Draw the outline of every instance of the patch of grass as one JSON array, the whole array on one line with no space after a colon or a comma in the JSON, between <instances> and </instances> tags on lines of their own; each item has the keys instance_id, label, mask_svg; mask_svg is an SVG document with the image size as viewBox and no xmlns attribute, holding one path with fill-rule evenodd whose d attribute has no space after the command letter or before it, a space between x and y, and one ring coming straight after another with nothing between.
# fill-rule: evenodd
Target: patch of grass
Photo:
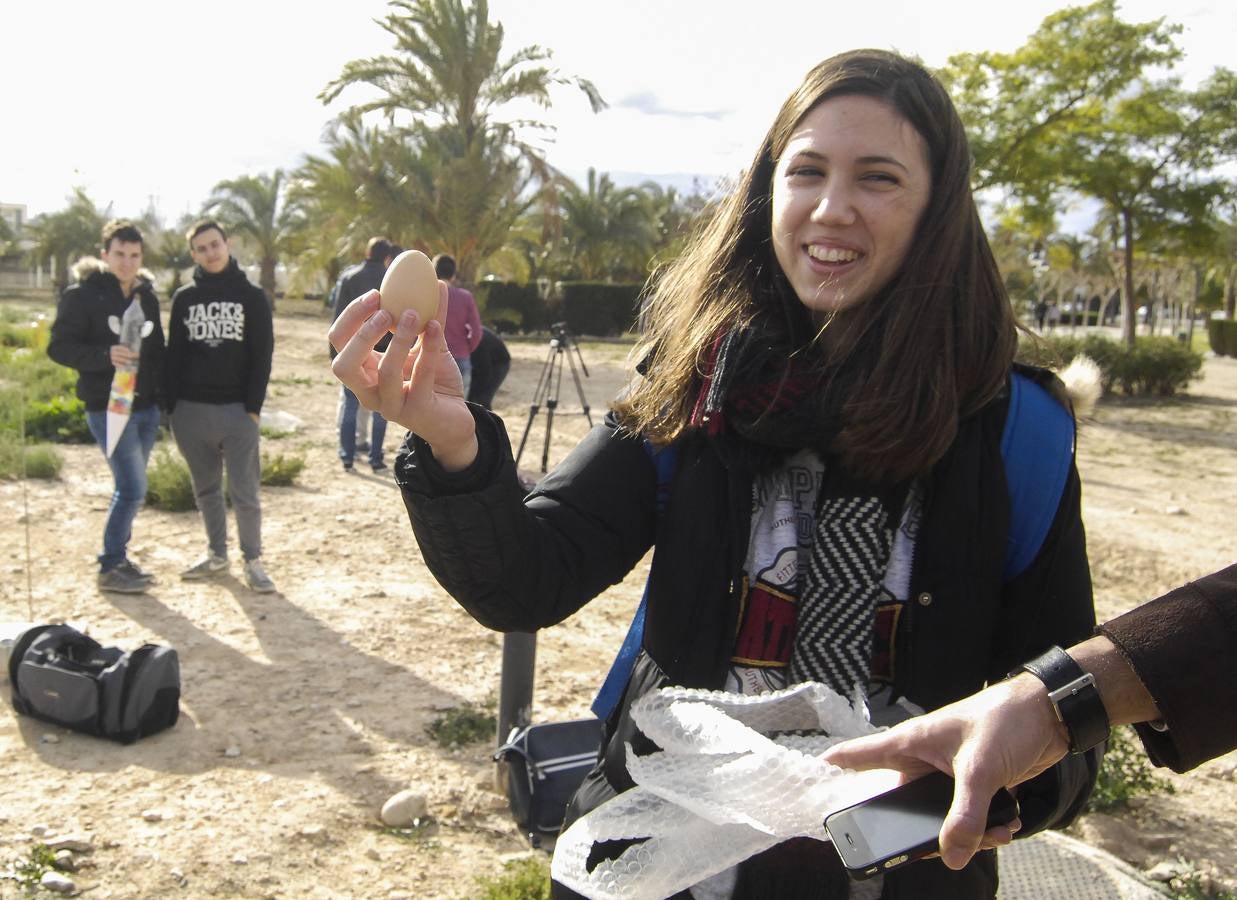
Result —
<instances>
[{"instance_id":1,"label":"patch of grass","mask_svg":"<svg viewBox=\"0 0 1237 900\"><path fill-rule=\"evenodd\" d=\"M46 347L49 339L50 322L46 314L4 306L0 311L0 346L11 347L27 347L41 350Z\"/></svg>"},{"instance_id":2,"label":"patch of grass","mask_svg":"<svg viewBox=\"0 0 1237 900\"><path fill-rule=\"evenodd\" d=\"M271 456L263 455L261 467L261 484L265 486L292 486L306 465L304 457L279 454Z\"/></svg>"},{"instance_id":3,"label":"patch of grass","mask_svg":"<svg viewBox=\"0 0 1237 900\"><path fill-rule=\"evenodd\" d=\"M25 462L24 473L26 478L51 480L58 479L63 466L63 459L54 447L43 445L32 446L27 444L24 449ZM22 447L17 435L3 432L0 436L0 478L14 479L23 477Z\"/></svg>"},{"instance_id":4,"label":"patch of grass","mask_svg":"<svg viewBox=\"0 0 1237 900\"><path fill-rule=\"evenodd\" d=\"M280 440L296 434L294 431L288 430L265 427L260 427L260 435L263 439L270 440Z\"/></svg>"},{"instance_id":5,"label":"patch of grass","mask_svg":"<svg viewBox=\"0 0 1237 900\"><path fill-rule=\"evenodd\" d=\"M1186 859L1178 857L1178 861L1188 868L1186 872L1171 879L1168 886L1173 900L1237 900L1237 895L1226 889L1214 887L1210 878L1199 871Z\"/></svg>"},{"instance_id":6,"label":"patch of grass","mask_svg":"<svg viewBox=\"0 0 1237 900\"><path fill-rule=\"evenodd\" d=\"M472 894L472 900L551 900L549 860L539 855L525 857L505 863L503 874L496 877L480 876L476 878L479 893Z\"/></svg>"},{"instance_id":7,"label":"patch of grass","mask_svg":"<svg viewBox=\"0 0 1237 900\"><path fill-rule=\"evenodd\" d=\"M495 704L491 699L482 704L465 703L438 716L427 728L428 735L440 746L449 749L467 745L483 740L493 740L497 726Z\"/></svg>"},{"instance_id":8,"label":"patch of grass","mask_svg":"<svg viewBox=\"0 0 1237 900\"><path fill-rule=\"evenodd\" d=\"M1176 792L1169 781L1155 774L1155 770L1148 761L1141 744L1131 728L1123 726L1112 730L1094 791L1088 801L1087 810L1102 811L1125 807L1130 799L1140 795Z\"/></svg>"},{"instance_id":9,"label":"patch of grass","mask_svg":"<svg viewBox=\"0 0 1237 900\"><path fill-rule=\"evenodd\" d=\"M404 827L384 827L381 832L401 840L416 844L420 849L435 850L441 846L435 837L438 833L438 822L431 817L415 819L411 825Z\"/></svg>"},{"instance_id":10,"label":"patch of grass","mask_svg":"<svg viewBox=\"0 0 1237 900\"><path fill-rule=\"evenodd\" d=\"M174 512L194 510L196 506L192 484L187 465L179 455L174 455L164 442L157 451L154 458L147 468L147 485L146 504L150 507Z\"/></svg>"},{"instance_id":11,"label":"patch of grass","mask_svg":"<svg viewBox=\"0 0 1237 900\"><path fill-rule=\"evenodd\" d=\"M52 870L55 857L54 852L44 844L38 843L31 848L25 860L20 861L15 867L15 872L19 886L28 892L38 889L42 877L47 871Z\"/></svg>"},{"instance_id":12,"label":"patch of grass","mask_svg":"<svg viewBox=\"0 0 1237 900\"><path fill-rule=\"evenodd\" d=\"M318 383L318 380L310 376L283 376L269 379L271 384L282 385L298 385L311 386Z\"/></svg>"}]
</instances>

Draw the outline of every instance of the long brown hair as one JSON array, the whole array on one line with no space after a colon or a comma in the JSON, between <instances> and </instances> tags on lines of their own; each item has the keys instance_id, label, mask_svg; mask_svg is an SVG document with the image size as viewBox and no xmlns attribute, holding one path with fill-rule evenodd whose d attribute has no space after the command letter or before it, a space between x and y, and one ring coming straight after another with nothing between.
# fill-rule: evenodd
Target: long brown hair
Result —
<instances>
[{"instance_id":1,"label":"long brown hair","mask_svg":"<svg viewBox=\"0 0 1237 900\"><path fill-rule=\"evenodd\" d=\"M771 240L771 191L776 164L798 122L821 102L840 95L870 96L887 103L916 129L927 147L932 178L930 197L900 270L878 295L829 323L831 363L862 367L862 377L845 379L847 394L840 400L841 426L833 445L844 465L856 474L877 479L899 479L923 473L945 453L955 437L959 419L976 411L1001 391L1017 345L1015 319L976 208L969 182L971 159L963 125L942 85L920 65L881 50L856 50L833 57L815 66L784 104L739 185L650 288L645 331L632 356L653 361L614 407L626 425L659 443L672 441L689 427L693 406L704 382L710 351L720 334L746 326L791 337L809 351L820 334L776 263Z\"/></svg>"}]
</instances>

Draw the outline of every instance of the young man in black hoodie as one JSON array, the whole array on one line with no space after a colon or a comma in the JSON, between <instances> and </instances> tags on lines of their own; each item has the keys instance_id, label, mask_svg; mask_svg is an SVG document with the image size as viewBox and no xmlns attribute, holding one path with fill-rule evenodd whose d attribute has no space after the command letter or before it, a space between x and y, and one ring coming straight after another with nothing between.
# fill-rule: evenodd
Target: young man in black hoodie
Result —
<instances>
[{"instance_id":1,"label":"young man in black hoodie","mask_svg":"<svg viewBox=\"0 0 1237 900\"><path fill-rule=\"evenodd\" d=\"M184 580L203 580L223 573L228 567L226 509L222 489L223 465L227 466L229 498L234 508L247 585L258 593L276 590L262 563L260 489L259 419L270 375L273 350L272 314L263 291L248 280L232 257L224 229L211 219L197 222L188 233L191 255L196 265L192 282L179 289L172 299L164 390L173 434L190 470L196 500L207 532L208 552L205 558L181 574Z\"/></svg>"},{"instance_id":2,"label":"young man in black hoodie","mask_svg":"<svg viewBox=\"0 0 1237 900\"><path fill-rule=\"evenodd\" d=\"M103 228L101 259L82 259L73 268L78 281L66 288L60 300L47 351L51 359L78 372L76 392L85 405L88 427L103 451L113 474L114 488L105 525L98 581L101 590L140 594L154 579L126 557L132 523L147 494L146 465L158 433L160 413L157 403L164 349L164 337L157 298L147 274L141 268L144 242L140 231L127 220L112 220ZM107 435L107 408L116 367L139 364L130 415L110 456L106 457ZM119 342L121 319L136 296L144 318L139 354Z\"/></svg>"}]
</instances>

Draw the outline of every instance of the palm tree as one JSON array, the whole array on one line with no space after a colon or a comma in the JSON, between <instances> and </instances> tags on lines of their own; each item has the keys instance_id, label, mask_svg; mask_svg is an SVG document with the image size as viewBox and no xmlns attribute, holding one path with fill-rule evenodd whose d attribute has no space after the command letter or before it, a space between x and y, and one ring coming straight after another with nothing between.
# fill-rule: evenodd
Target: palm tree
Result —
<instances>
[{"instance_id":1,"label":"palm tree","mask_svg":"<svg viewBox=\"0 0 1237 900\"><path fill-rule=\"evenodd\" d=\"M69 204L63 211L38 216L26 224L26 236L33 244L30 254L33 263L38 266L50 260L54 271L54 287L58 294L68 283L69 260L98 253L102 230L107 213L96 208L83 189L76 186L69 197Z\"/></svg>"},{"instance_id":2,"label":"palm tree","mask_svg":"<svg viewBox=\"0 0 1237 900\"><path fill-rule=\"evenodd\" d=\"M277 169L271 174L246 175L216 183L204 208L204 212L217 214L231 233L241 235L251 240L260 257L260 284L273 310L275 306L276 267L297 222L282 202L284 175L283 170Z\"/></svg>"},{"instance_id":3,"label":"palm tree","mask_svg":"<svg viewBox=\"0 0 1237 900\"><path fill-rule=\"evenodd\" d=\"M182 284L182 271L194 265L185 240L186 227L158 228L146 240L145 259L149 266L157 270L167 270L172 274L165 294L170 298Z\"/></svg>"},{"instance_id":4,"label":"palm tree","mask_svg":"<svg viewBox=\"0 0 1237 900\"><path fill-rule=\"evenodd\" d=\"M547 127L535 121L504 116L515 102L530 102L544 109L551 105L550 88L566 84L583 90L595 112L605 106L593 85L584 79L566 77L548 66L552 53L533 44L504 58L502 24L489 21L487 0L391 0L391 11L379 24L395 39L395 54L351 61L319 95L323 103L331 103L349 86L361 84L376 89L376 97L351 108L351 115L384 114L393 135L404 147L399 186L408 190L412 204L403 214L415 221L420 241L456 256L462 282L470 280L481 262L501 248L512 225L532 200L531 186L549 182L554 174L541 153L524 137L531 132L545 133Z\"/></svg>"},{"instance_id":5,"label":"palm tree","mask_svg":"<svg viewBox=\"0 0 1237 900\"><path fill-rule=\"evenodd\" d=\"M658 223L652 202L639 189L618 189L608 174L597 175L596 170L589 168L585 190L571 183L563 193L560 201L564 223L564 246L575 264L576 274L586 280L625 278L644 279L658 236Z\"/></svg>"}]
</instances>

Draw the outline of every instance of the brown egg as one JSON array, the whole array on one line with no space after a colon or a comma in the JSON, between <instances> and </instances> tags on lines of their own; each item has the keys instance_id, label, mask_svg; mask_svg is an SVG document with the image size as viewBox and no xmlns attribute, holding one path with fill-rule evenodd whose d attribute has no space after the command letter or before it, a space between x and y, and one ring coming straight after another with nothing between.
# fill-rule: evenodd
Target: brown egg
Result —
<instances>
[{"instance_id":1,"label":"brown egg","mask_svg":"<svg viewBox=\"0 0 1237 900\"><path fill-rule=\"evenodd\" d=\"M384 275L380 288L381 308L389 312L395 324L406 309L412 309L418 314L418 331L422 330L437 313L439 298L438 281L433 264L425 254L415 250L408 250L401 253L391 262Z\"/></svg>"}]
</instances>

